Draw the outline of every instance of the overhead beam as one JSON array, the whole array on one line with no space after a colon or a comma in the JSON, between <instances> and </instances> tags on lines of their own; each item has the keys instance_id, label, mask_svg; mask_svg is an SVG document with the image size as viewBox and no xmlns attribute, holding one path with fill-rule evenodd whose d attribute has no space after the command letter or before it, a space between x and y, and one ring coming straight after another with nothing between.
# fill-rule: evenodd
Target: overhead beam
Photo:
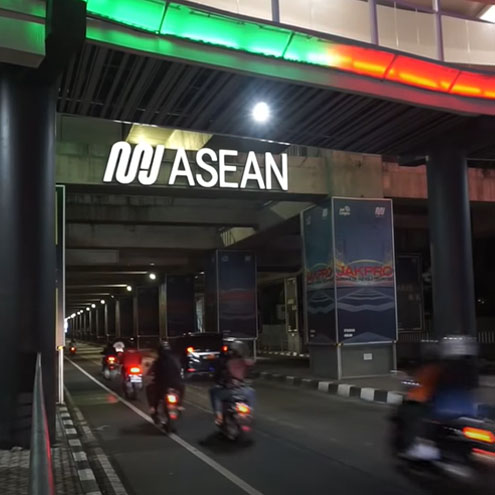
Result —
<instances>
[{"instance_id":1,"label":"overhead beam","mask_svg":"<svg viewBox=\"0 0 495 495\"><path fill-rule=\"evenodd\" d=\"M249 209L233 209L218 207L203 208L167 206L120 206L98 205L86 205L68 204L66 208L66 220L70 223L106 224L111 223L151 225L206 225L229 226L257 226L256 211L249 211Z\"/></svg>"},{"instance_id":2,"label":"overhead beam","mask_svg":"<svg viewBox=\"0 0 495 495\"><path fill-rule=\"evenodd\" d=\"M210 227L200 227L133 225L133 226L117 224L99 225L73 224L68 223L66 229L66 248L147 248L170 249L194 249L205 250L221 247L221 241L217 229Z\"/></svg>"}]
</instances>

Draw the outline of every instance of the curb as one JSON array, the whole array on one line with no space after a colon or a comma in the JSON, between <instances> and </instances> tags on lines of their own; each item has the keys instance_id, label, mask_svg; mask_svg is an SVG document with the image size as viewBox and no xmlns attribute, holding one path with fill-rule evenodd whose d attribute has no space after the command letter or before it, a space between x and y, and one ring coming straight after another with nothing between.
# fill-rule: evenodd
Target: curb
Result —
<instances>
[{"instance_id":1,"label":"curb","mask_svg":"<svg viewBox=\"0 0 495 495\"><path fill-rule=\"evenodd\" d=\"M277 382L289 385L347 398L357 398L364 401L392 405L398 405L402 404L404 398L404 394L399 392L377 389L369 387L359 387L354 385L331 381L325 381L309 378L305 378L277 373L267 372L260 372L254 376L262 380ZM478 403L478 416L495 421L495 405Z\"/></svg>"},{"instance_id":2,"label":"curb","mask_svg":"<svg viewBox=\"0 0 495 495\"><path fill-rule=\"evenodd\" d=\"M275 356L294 357L305 358L309 358L309 353L302 353L286 351L258 351L258 355L261 356Z\"/></svg>"},{"instance_id":3,"label":"curb","mask_svg":"<svg viewBox=\"0 0 495 495\"><path fill-rule=\"evenodd\" d=\"M87 454L83 447L82 443L80 439L71 414L65 404L59 407L61 421L64 429L64 433L68 441L69 449L74 463L81 487L82 491L85 495L102 495L92 468L89 463Z\"/></svg>"},{"instance_id":4,"label":"curb","mask_svg":"<svg viewBox=\"0 0 495 495\"><path fill-rule=\"evenodd\" d=\"M72 424L69 428L74 430L76 434L72 441L76 450L73 454L79 475L80 471L88 491L84 491L84 495L101 495L105 494L122 495L128 495L128 493L114 469L109 459L99 445L97 440L92 432L79 408L75 405L69 392L66 387L64 393L71 415L76 418L77 424ZM97 486L96 490L91 491L90 486L90 481L92 486ZM88 481L84 480L86 476L92 479Z\"/></svg>"}]
</instances>

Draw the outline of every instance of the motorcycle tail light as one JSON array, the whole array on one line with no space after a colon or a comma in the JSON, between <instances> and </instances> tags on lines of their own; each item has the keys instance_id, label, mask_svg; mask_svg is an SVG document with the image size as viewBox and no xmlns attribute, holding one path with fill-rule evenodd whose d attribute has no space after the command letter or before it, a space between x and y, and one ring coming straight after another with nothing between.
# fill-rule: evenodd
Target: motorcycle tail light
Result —
<instances>
[{"instance_id":1,"label":"motorcycle tail light","mask_svg":"<svg viewBox=\"0 0 495 495\"><path fill-rule=\"evenodd\" d=\"M176 404L178 400L177 401L177 396L173 394L167 394L167 402L170 404Z\"/></svg>"},{"instance_id":2,"label":"motorcycle tail light","mask_svg":"<svg viewBox=\"0 0 495 495\"><path fill-rule=\"evenodd\" d=\"M250 407L247 405L243 403L237 403L236 406L236 411L241 414L249 414L250 410Z\"/></svg>"},{"instance_id":3,"label":"motorcycle tail light","mask_svg":"<svg viewBox=\"0 0 495 495\"><path fill-rule=\"evenodd\" d=\"M137 367L131 367L130 369L130 373L133 374L140 374L141 372L141 368Z\"/></svg>"},{"instance_id":4,"label":"motorcycle tail light","mask_svg":"<svg viewBox=\"0 0 495 495\"><path fill-rule=\"evenodd\" d=\"M111 356L107 358L108 363L114 364L113 363L115 362L116 358L113 356Z\"/></svg>"},{"instance_id":5,"label":"motorcycle tail light","mask_svg":"<svg viewBox=\"0 0 495 495\"><path fill-rule=\"evenodd\" d=\"M463 432L464 436L469 439L491 444L495 444L495 435L491 431L470 427L464 427Z\"/></svg>"},{"instance_id":6,"label":"motorcycle tail light","mask_svg":"<svg viewBox=\"0 0 495 495\"><path fill-rule=\"evenodd\" d=\"M188 354L194 353L194 347L190 346L186 348L186 350Z\"/></svg>"},{"instance_id":7,"label":"motorcycle tail light","mask_svg":"<svg viewBox=\"0 0 495 495\"><path fill-rule=\"evenodd\" d=\"M75 347L71 347L70 349L71 351L75 351Z\"/></svg>"}]
</instances>

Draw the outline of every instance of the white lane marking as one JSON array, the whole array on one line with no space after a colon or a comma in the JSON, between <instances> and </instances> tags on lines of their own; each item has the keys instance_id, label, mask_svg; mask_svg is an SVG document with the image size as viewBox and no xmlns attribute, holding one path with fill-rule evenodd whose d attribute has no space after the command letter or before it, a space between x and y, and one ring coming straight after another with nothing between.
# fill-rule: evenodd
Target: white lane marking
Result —
<instances>
[{"instance_id":1,"label":"white lane marking","mask_svg":"<svg viewBox=\"0 0 495 495\"><path fill-rule=\"evenodd\" d=\"M387 403L389 404L398 405L402 404L403 400L403 395L398 393L392 392L388 392L387 395Z\"/></svg>"},{"instance_id":2,"label":"white lane marking","mask_svg":"<svg viewBox=\"0 0 495 495\"><path fill-rule=\"evenodd\" d=\"M263 495L262 493L253 487L230 471L222 466L214 460L174 433L167 436L174 441L230 481L246 493L250 495ZM153 421L149 415L145 413L135 406L104 385L87 372L80 366L68 358L65 358L78 370L104 390L112 395L118 400L146 421L155 426Z\"/></svg>"},{"instance_id":3,"label":"white lane marking","mask_svg":"<svg viewBox=\"0 0 495 495\"><path fill-rule=\"evenodd\" d=\"M93 473L92 469L81 469L83 470L78 470L78 474L79 478L83 481L96 481L96 479Z\"/></svg>"}]
</instances>

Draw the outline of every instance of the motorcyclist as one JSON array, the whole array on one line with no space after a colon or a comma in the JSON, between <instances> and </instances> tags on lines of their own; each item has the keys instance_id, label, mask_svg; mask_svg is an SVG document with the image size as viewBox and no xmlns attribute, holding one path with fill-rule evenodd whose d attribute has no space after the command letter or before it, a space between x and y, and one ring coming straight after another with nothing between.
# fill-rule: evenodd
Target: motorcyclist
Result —
<instances>
[{"instance_id":1,"label":"motorcyclist","mask_svg":"<svg viewBox=\"0 0 495 495\"><path fill-rule=\"evenodd\" d=\"M396 439L396 448L401 452L406 451L406 455L412 455L416 452L417 447L412 448L415 440L423 435L423 425L424 419L428 412L429 404L433 396L442 368L439 356L438 341L425 341L421 343L421 363L411 375L411 385L402 404L398 408L395 418L398 424L398 435Z\"/></svg>"},{"instance_id":2,"label":"motorcyclist","mask_svg":"<svg viewBox=\"0 0 495 495\"><path fill-rule=\"evenodd\" d=\"M161 398L165 396L169 388L175 389L178 393L179 397L179 409L183 410L183 403L185 391L185 386L181 374L181 369L179 361L173 354L170 345L167 341L162 341L159 346L158 351L158 356L149 369L148 374L152 376L153 380L146 389L148 401L150 408L150 415L155 423L158 423L158 406Z\"/></svg>"},{"instance_id":3,"label":"motorcyclist","mask_svg":"<svg viewBox=\"0 0 495 495\"><path fill-rule=\"evenodd\" d=\"M134 338L130 338L126 347L121 357L122 377L125 378L128 373L131 367L141 367L142 363L142 354L137 348L136 342Z\"/></svg>"},{"instance_id":4,"label":"motorcyclist","mask_svg":"<svg viewBox=\"0 0 495 495\"><path fill-rule=\"evenodd\" d=\"M110 343L107 343L102 352L102 371L104 371L106 367L107 363L107 358L110 356L117 356L117 352L115 349L114 345Z\"/></svg>"},{"instance_id":5,"label":"motorcyclist","mask_svg":"<svg viewBox=\"0 0 495 495\"><path fill-rule=\"evenodd\" d=\"M230 397L233 388L242 388L242 392L251 408L254 406L254 390L246 385L245 380L249 370L253 364L252 360L247 359L248 351L247 345L241 341L235 341L230 344L227 352L220 357L217 369L215 375L215 380L216 384L210 390L210 398L215 417L215 423L221 426L223 419L222 402Z\"/></svg>"},{"instance_id":6,"label":"motorcyclist","mask_svg":"<svg viewBox=\"0 0 495 495\"><path fill-rule=\"evenodd\" d=\"M424 404L417 420L420 427L416 432L416 438L404 453L405 457L423 460L433 460L438 459L440 453L434 443L435 434L431 421L442 423L463 416L476 416L474 390L477 386L477 366L476 362L477 348L475 340L468 336L445 336L439 343L439 361L430 371L429 375L423 372L423 382L428 384L409 396Z\"/></svg>"}]
</instances>

